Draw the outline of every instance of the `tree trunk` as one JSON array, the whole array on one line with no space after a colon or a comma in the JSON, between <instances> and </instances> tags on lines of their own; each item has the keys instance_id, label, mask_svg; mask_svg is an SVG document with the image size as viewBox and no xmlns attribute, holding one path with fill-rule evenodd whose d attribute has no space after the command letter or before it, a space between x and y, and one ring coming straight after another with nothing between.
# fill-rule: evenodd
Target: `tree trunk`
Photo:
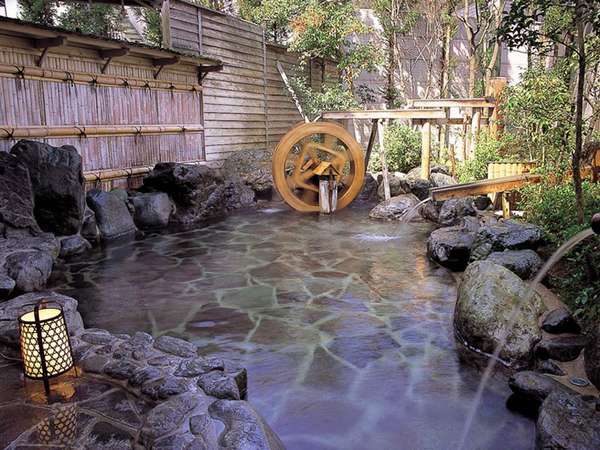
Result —
<instances>
[{"instance_id":1,"label":"tree trunk","mask_svg":"<svg viewBox=\"0 0 600 450\"><path fill-rule=\"evenodd\" d=\"M387 38L388 49L387 54L387 75L385 96L386 104L389 109L393 109L396 102L396 89L394 80L397 68L396 49L396 35L395 31L390 31Z\"/></svg>"},{"instance_id":2,"label":"tree trunk","mask_svg":"<svg viewBox=\"0 0 600 450\"><path fill-rule=\"evenodd\" d=\"M578 75L576 93L575 132L575 148L572 157L572 163L573 179L576 198L577 214L578 223L583 225L584 219L584 206L582 188L582 183L580 170L583 145L583 101L585 80L586 68L584 35L585 27L582 15L584 6L582 0L578 0L576 8L577 41L578 63Z\"/></svg>"}]
</instances>

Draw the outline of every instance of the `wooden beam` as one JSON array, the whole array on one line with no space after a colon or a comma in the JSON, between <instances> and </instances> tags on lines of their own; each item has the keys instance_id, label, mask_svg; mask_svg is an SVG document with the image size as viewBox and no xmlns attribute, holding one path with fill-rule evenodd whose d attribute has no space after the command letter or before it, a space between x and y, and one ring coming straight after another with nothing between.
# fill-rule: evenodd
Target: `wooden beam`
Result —
<instances>
[{"instance_id":1,"label":"wooden beam","mask_svg":"<svg viewBox=\"0 0 600 450\"><path fill-rule=\"evenodd\" d=\"M158 58L153 59L153 64L155 67L159 67L157 71L156 71L154 75L154 79L157 79L162 70L165 66L177 64L180 60L181 59L177 56L172 56L174 57Z\"/></svg>"},{"instance_id":2,"label":"wooden beam","mask_svg":"<svg viewBox=\"0 0 600 450\"><path fill-rule=\"evenodd\" d=\"M431 122L425 122L422 127L421 133L422 135L421 165L421 178L427 180L429 179L431 150Z\"/></svg>"},{"instance_id":3,"label":"wooden beam","mask_svg":"<svg viewBox=\"0 0 600 450\"><path fill-rule=\"evenodd\" d=\"M407 102L410 107L415 108L444 108L461 107L484 108L494 108L496 105L494 98L483 97L481 98L462 98L457 99L453 98L441 99L409 99Z\"/></svg>"},{"instance_id":4,"label":"wooden beam","mask_svg":"<svg viewBox=\"0 0 600 450\"><path fill-rule=\"evenodd\" d=\"M102 68L100 72L104 74L110 63L114 57L120 57L124 56L128 54L130 50L127 48L123 47L116 49L102 49L98 51L99 55L102 59L106 59L105 63Z\"/></svg>"},{"instance_id":5,"label":"wooden beam","mask_svg":"<svg viewBox=\"0 0 600 450\"><path fill-rule=\"evenodd\" d=\"M432 109L428 110L416 109L406 109L404 110L367 110L339 111L325 112L322 114L322 118L327 120L354 119L368 119L372 120L383 119L445 119L445 114L443 109Z\"/></svg>"},{"instance_id":6,"label":"wooden beam","mask_svg":"<svg viewBox=\"0 0 600 450\"><path fill-rule=\"evenodd\" d=\"M43 38L33 40L33 47L37 49L43 49L42 52L37 61L37 66L41 67L47 55L50 48L62 46L65 43L66 39L64 36L57 36L53 37Z\"/></svg>"},{"instance_id":7,"label":"wooden beam","mask_svg":"<svg viewBox=\"0 0 600 450\"><path fill-rule=\"evenodd\" d=\"M106 136L128 136L178 134L186 132L193 133L199 133L203 132L203 127L198 124L175 125L167 124L157 124L155 125L141 124L139 125L84 125L62 126L41 126L15 127L8 125L0 125L0 139L5 139L14 140L24 138L58 138L71 137L90 138Z\"/></svg>"},{"instance_id":8,"label":"wooden beam","mask_svg":"<svg viewBox=\"0 0 600 450\"><path fill-rule=\"evenodd\" d=\"M492 193L503 192L517 189L525 185L540 182L542 178L540 174L531 174L526 174L490 179L469 183L453 185L436 188L430 190L430 195L434 201L438 201L469 196L480 195Z\"/></svg>"}]
</instances>

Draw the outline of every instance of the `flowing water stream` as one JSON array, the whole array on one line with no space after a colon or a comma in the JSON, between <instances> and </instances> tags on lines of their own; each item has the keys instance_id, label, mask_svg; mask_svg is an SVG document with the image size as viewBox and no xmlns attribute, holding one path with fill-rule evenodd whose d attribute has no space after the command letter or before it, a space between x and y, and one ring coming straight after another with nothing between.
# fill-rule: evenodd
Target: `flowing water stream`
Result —
<instances>
[{"instance_id":1,"label":"flowing water stream","mask_svg":"<svg viewBox=\"0 0 600 450\"><path fill-rule=\"evenodd\" d=\"M367 218L368 211L347 208L330 217L300 214L280 207L267 210L236 214L211 227L179 233L149 235L143 240L113 245L64 266L55 281L59 290L78 299L85 324L118 332L148 331L156 335L167 333L201 344L203 353L220 355L247 367L249 376L249 398L291 450L300 449L450 449L459 447L464 422L474 403L480 406L469 425L469 441L465 448L495 450L534 448L534 422L505 407L510 393L505 379L490 377L477 390L482 373L459 362L453 334L452 315L456 298L456 284L452 273L428 261L425 242L432 228L426 223L375 222Z\"/></svg>"}]
</instances>

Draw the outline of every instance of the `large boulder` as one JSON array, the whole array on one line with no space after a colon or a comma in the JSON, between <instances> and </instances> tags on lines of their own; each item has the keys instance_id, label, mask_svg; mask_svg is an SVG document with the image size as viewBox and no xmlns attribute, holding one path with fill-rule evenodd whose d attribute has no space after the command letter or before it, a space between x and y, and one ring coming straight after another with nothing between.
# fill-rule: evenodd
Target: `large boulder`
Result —
<instances>
[{"instance_id":1,"label":"large boulder","mask_svg":"<svg viewBox=\"0 0 600 450\"><path fill-rule=\"evenodd\" d=\"M59 256L62 258L69 258L69 257L82 254L91 249L91 245L86 239L79 235L74 235L70 236L66 236L59 238L60 244L60 252Z\"/></svg>"},{"instance_id":2,"label":"large boulder","mask_svg":"<svg viewBox=\"0 0 600 450\"><path fill-rule=\"evenodd\" d=\"M490 253L504 250L531 249L535 250L542 242L543 238L543 232L541 228L532 224L510 220L504 220L494 223L486 224L480 228L472 250L472 260L485 259Z\"/></svg>"},{"instance_id":3,"label":"large boulder","mask_svg":"<svg viewBox=\"0 0 600 450\"><path fill-rule=\"evenodd\" d=\"M407 194L410 193L410 189L408 177L404 174L400 172L394 172L388 174L388 179L390 190L390 196L393 197L403 194ZM385 193L384 189L383 176L380 174L378 177L377 198L382 201L385 199Z\"/></svg>"},{"instance_id":4,"label":"large boulder","mask_svg":"<svg viewBox=\"0 0 600 450\"><path fill-rule=\"evenodd\" d=\"M460 340L469 347L491 355L506 335L506 341L499 355L505 364L515 367L528 366L532 360L534 347L542 338L541 332L538 326L538 319L544 311L544 305L538 294L534 292L515 274L503 267L488 261L480 261L468 265L458 289L458 296L454 316L454 328ZM517 311L512 324L510 319L516 307Z\"/></svg>"},{"instance_id":5,"label":"large boulder","mask_svg":"<svg viewBox=\"0 0 600 450\"><path fill-rule=\"evenodd\" d=\"M259 198L265 198L270 199L273 189L273 183L271 162L272 158L271 152L264 150L246 150L234 152L224 161L221 171L225 178L231 180L240 179L246 184L252 188Z\"/></svg>"},{"instance_id":6,"label":"large boulder","mask_svg":"<svg viewBox=\"0 0 600 450\"><path fill-rule=\"evenodd\" d=\"M485 259L503 266L510 270L523 279L529 279L538 272L542 265L542 260L535 251L528 249L523 250L505 250L501 252L493 252Z\"/></svg>"},{"instance_id":7,"label":"large boulder","mask_svg":"<svg viewBox=\"0 0 600 450\"><path fill-rule=\"evenodd\" d=\"M596 450L600 448L600 411L596 410L595 403L567 390L558 389L551 392L542 403L536 425L536 448L547 450Z\"/></svg>"},{"instance_id":8,"label":"large boulder","mask_svg":"<svg viewBox=\"0 0 600 450\"><path fill-rule=\"evenodd\" d=\"M588 342L587 336L581 335L563 335L555 337L543 339L536 347L535 352L538 359L552 359L564 362L571 361L578 357Z\"/></svg>"},{"instance_id":9,"label":"large boulder","mask_svg":"<svg viewBox=\"0 0 600 450\"><path fill-rule=\"evenodd\" d=\"M442 226L448 226L459 225L464 217L469 216L476 216L477 213L474 207L472 198L468 197L463 198L451 199L444 201L439 212L438 221Z\"/></svg>"},{"instance_id":10,"label":"large boulder","mask_svg":"<svg viewBox=\"0 0 600 450\"><path fill-rule=\"evenodd\" d=\"M87 197L88 206L94 211L95 217L102 239L109 240L115 239L127 236L133 236L136 231L135 225L128 209L124 202L117 196L112 193L95 189L88 192Z\"/></svg>"},{"instance_id":11,"label":"large boulder","mask_svg":"<svg viewBox=\"0 0 600 450\"><path fill-rule=\"evenodd\" d=\"M229 211L239 209L249 208L256 205L256 193L250 186L238 180L230 180L225 182L224 189L224 198L225 208Z\"/></svg>"},{"instance_id":12,"label":"large boulder","mask_svg":"<svg viewBox=\"0 0 600 450\"><path fill-rule=\"evenodd\" d=\"M390 200L384 201L375 206L369 213L369 217L376 219L395 220L399 220L411 208L417 205L419 201L417 197L411 194L403 194L390 198Z\"/></svg>"},{"instance_id":13,"label":"large boulder","mask_svg":"<svg viewBox=\"0 0 600 450\"><path fill-rule=\"evenodd\" d=\"M465 269L469 261L472 246L477 233L464 226L454 226L452 227L441 228L432 232L427 241L427 250L430 258L441 265L455 271L460 271Z\"/></svg>"},{"instance_id":14,"label":"large boulder","mask_svg":"<svg viewBox=\"0 0 600 450\"><path fill-rule=\"evenodd\" d=\"M86 206L83 222L80 233L82 237L88 241L93 244L97 243L100 239L100 232L97 223L95 214L93 210Z\"/></svg>"},{"instance_id":15,"label":"large boulder","mask_svg":"<svg viewBox=\"0 0 600 450\"><path fill-rule=\"evenodd\" d=\"M585 371L588 378L599 390L600 388L600 324L596 324L589 336L589 340L584 350Z\"/></svg>"},{"instance_id":16,"label":"large boulder","mask_svg":"<svg viewBox=\"0 0 600 450\"><path fill-rule=\"evenodd\" d=\"M11 153L28 168L34 195L35 202L34 213L38 224L43 230L60 235L70 235L78 233L82 224L85 207L85 181L83 176L82 159L75 147L68 145L56 147L40 142L21 140L11 149Z\"/></svg>"},{"instance_id":17,"label":"large boulder","mask_svg":"<svg viewBox=\"0 0 600 450\"><path fill-rule=\"evenodd\" d=\"M11 154L4 152L0 152L0 237L7 237L21 235L39 235L41 231L34 217L34 201L32 188L27 167Z\"/></svg>"},{"instance_id":18,"label":"large boulder","mask_svg":"<svg viewBox=\"0 0 600 450\"><path fill-rule=\"evenodd\" d=\"M36 250L24 250L9 254L6 258L5 262L5 266L8 276L15 281L15 291L23 293L41 290L46 284L51 274L54 262L52 257L48 253Z\"/></svg>"},{"instance_id":19,"label":"large boulder","mask_svg":"<svg viewBox=\"0 0 600 450\"><path fill-rule=\"evenodd\" d=\"M424 200L430 196L430 190L434 185L428 180L417 178L408 178L408 182L410 191L420 200Z\"/></svg>"},{"instance_id":20,"label":"large boulder","mask_svg":"<svg viewBox=\"0 0 600 450\"><path fill-rule=\"evenodd\" d=\"M567 387L553 378L545 374L531 371L523 371L515 373L511 376L508 383L510 388L514 394L530 401L539 406L554 390L568 390Z\"/></svg>"},{"instance_id":21,"label":"large boulder","mask_svg":"<svg viewBox=\"0 0 600 450\"><path fill-rule=\"evenodd\" d=\"M457 180L451 176L447 174L436 172L432 172L430 175L430 180L434 188L435 187L440 187L453 185L458 184Z\"/></svg>"},{"instance_id":22,"label":"large boulder","mask_svg":"<svg viewBox=\"0 0 600 450\"><path fill-rule=\"evenodd\" d=\"M222 177L214 170L206 166L167 162L157 164L144 180L143 185L144 190L158 191L167 193L175 204L176 209L169 220L173 223L185 226L221 217L226 213L226 193Z\"/></svg>"},{"instance_id":23,"label":"large boulder","mask_svg":"<svg viewBox=\"0 0 600 450\"><path fill-rule=\"evenodd\" d=\"M134 209L134 221L137 227L141 229L158 229L168 226L170 217L173 210L174 206L166 193L160 192L153 192L151 193L141 193L132 197L132 202Z\"/></svg>"},{"instance_id":24,"label":"large boulder","mask_svg":"<svg viewBox=\"0 0 600 450\"><path fill-rule=\"evenodd\" d=\"M377 201L378 197L378 190L379 186L377 181L371 173L367 172L365 176L364 182L361 190L355 200L355 202L360 203L373 203Z\"/></svg>"},{"instance_id":25,"label":"large boulder","mask_svg":"<svg viewBox=\"0 0 600 450\"><path fill-rule=\"evenodd\" d=\"M34 304L44 301L57 303L62 307L65 317L69 333L73 335L77 334L83 330L83 324L82 319L77 310L78 304L76 300L70 297L48 291L30 293L19 296L4 302L0 304L0 343L11 347L18 348L19 343L18 328L18 317L24 313L32 310Z\"/></svg>"}]
</instances>

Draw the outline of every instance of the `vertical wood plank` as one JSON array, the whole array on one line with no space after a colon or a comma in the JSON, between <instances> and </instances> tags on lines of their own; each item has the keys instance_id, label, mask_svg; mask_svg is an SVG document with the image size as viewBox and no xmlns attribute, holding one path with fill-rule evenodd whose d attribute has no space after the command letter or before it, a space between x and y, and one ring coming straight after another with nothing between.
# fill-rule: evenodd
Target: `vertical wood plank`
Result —
<instances>
[{"instance_id":1,"label":"vertical wood plank","mask_svg":"<svg viewBox=\"0 0 600 450\"><path fill-rule=\"evenodd\" d=\"M383 120L378 120L377 123L378 138L379 144L379 151L380 159L382 166L382 172L384 188L384 194L385 200L389 200L391 198L389 181L388 172L386 153L384 146L384 131Z\"/></svg>"},{"instance_id":2,"label":"vertical wood plank","mask_svg":"<svg viewBox=\"0 0 600 450\"><path fill-rule=\"evenodd\" d=\"M422 131L421 129L422 137L421 164L421 178L428 180L430 171L431 144L431 122L425 121L422 126Z\"/></svg>"}]
</instances>

